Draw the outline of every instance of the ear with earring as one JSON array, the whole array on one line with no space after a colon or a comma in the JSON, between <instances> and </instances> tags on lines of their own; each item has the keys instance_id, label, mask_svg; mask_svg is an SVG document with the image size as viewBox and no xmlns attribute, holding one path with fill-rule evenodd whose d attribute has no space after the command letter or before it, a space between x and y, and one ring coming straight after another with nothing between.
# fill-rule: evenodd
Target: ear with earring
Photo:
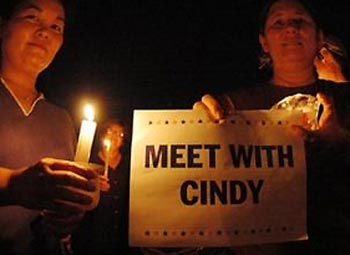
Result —
<instances>
[{"instance_id":1,"label":"ear with earring","mask_svg":"<svg viewBox=\"0 0 350 255\"><path fill-rule=\"evenodd\" d=\"M264 69L266 69L271 68L272 64L272 60L270 54L269 55L269 50L264 36L261 34L259 34L259 40L261 48L261 52L259 58L259 70Z\"/></svg>"},{"instance_id":2,"label":"ear with earring","mask_svg":"<svg viewBox=\"0 0 350 255\"><path fill-rule=\"evenodd\" d=\"M267 68L271 68L272 62L272 60L270 56L267 52L263 52L262 50L260 57L259 55L259 70Z\"/></svg>"}]
</instances>

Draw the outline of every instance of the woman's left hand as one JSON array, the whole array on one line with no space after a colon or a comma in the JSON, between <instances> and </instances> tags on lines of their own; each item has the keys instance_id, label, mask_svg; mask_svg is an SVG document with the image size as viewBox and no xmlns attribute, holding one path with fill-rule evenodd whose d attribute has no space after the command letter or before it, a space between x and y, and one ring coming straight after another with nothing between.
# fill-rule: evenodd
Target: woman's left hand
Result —
<instances>
[{"instance_id":1,"label":"woman's left hand","mask_svg":"<svg viewBox=\"0 0 350 255\"><path fill-rule=\"evenodd\" d=\"M99 178L100 186L100 191L108 192L110 189L110 185L108 177L104 176L100 176Z\"/></svg>"},{"instance_id":2,"label":"woman's left hand","mask_svg":"<svg viewBox=\"0 0 350 255\"><path fill-rule=\"evenodd\" d=\"M329 97L322 93L318 93L316 97L320 103L323 107L323 111L319 121L319 126L317 130L310 130L307 128L299 126L293 126L294 130L300 135L308 142L321 141L327 142L331 144L342 143L350 140L350 131L341 126L338 120L333 102L333 99Z\"/></svg>"}]
</instances>

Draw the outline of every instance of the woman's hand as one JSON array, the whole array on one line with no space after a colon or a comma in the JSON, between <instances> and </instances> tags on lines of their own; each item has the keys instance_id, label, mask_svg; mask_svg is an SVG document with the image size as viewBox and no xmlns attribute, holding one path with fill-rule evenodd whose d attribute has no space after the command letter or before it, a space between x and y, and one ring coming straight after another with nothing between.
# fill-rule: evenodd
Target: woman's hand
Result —
<instances>
[{"instance_id":1,"label":"woman's hand","mask_svg":"<svg viewBox=\"0 0 350 255\"><path fill-rule=\"evenodd\" d=\"M31 209L45 209L59 213L81 213L87 205L93 201L92 193L98 188L96 182L97 174L95 170L90 169L75 162L50 158L46 158L41 160L35 165L25 169L15 171L10 180L8 190L12 197L12 203L21 205Z\"/></svg>"},{"instance_id":2,"label":"woman's hand","mask_svg":"<svg viewBox=\"0 0 350 255\"><path fill-rule=\"evenodd\" d=\"M200 109L206 111L209 115L210 118L215 121L221 120L232 114L234 114L235 110L234 104L232 102L228 96L224 96L220 98L220 100L212 95L206 94L200 99L202 100L195 103L194 102L193 109Z\"/></svg>"},{"instance_id":3,"label":"woman's hand","mask_svg":"<svg viewBox=\"0 0 350 255\"><path fill-rule=\"evenodd\" d=\"M108 177L104 176L100 176L99 180L100 190L104 192L108 192L110 189L110 185Z\"/></svg>"},{"instance_id":4,"label":"woman's hand","mask_svg":"<svg viewBox=\"0 0 350 255\"><path fill-rule=\"evenodd\" d=\"M339 143L350 142L350 132L341 126L338 120L332 98L328 97L322 93L318 93L316 97L323 107L323 111L319 121L319 128L316 130L310 130L306 127L297 126L293 126L293 128L298 135L302 136L305 140L309 142L320 141L327 142L331 144L334 143Z\"/></svg>"}]
</instances>

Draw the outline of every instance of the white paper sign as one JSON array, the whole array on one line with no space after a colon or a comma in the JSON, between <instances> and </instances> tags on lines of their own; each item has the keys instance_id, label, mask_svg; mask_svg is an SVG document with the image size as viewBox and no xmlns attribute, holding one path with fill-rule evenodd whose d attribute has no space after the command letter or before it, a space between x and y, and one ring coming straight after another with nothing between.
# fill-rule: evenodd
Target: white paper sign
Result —
<instances>
[{"instance_id":1,"label":"white paper sign","mask_svg":"<svg viewBox=\"0 0 350 255\"><path fill-rule=\"evenodd\" d=\"M222 122L215 122L209 119L205 112L192 110L135 110L134 115L131 163L130 211L130 222L129 227L130 245L148 247L232 246L240 245L279 242L306 239L306 181L304 145L301 139L291 135L289 128L291 123L297 124L301 117L286 111L242 111Z\"/></svg>"}]
</instances>

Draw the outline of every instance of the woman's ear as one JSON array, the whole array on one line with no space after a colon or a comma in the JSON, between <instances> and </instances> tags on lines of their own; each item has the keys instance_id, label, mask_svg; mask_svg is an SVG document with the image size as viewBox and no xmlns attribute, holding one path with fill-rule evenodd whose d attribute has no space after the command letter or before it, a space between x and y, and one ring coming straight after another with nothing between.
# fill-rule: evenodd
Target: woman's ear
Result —
<instances>
[{"instance_id":1,"label":"woman's ear","mask_svg":"<svg viewBox=\"0 0 350 255\"><path fill-rule=\"evenodd\" d=\"M267 53L269 52L265 37L261 34L259 34L259 40L261 47L263 51L263 52Z\"/></svg>"}]
</instances>

